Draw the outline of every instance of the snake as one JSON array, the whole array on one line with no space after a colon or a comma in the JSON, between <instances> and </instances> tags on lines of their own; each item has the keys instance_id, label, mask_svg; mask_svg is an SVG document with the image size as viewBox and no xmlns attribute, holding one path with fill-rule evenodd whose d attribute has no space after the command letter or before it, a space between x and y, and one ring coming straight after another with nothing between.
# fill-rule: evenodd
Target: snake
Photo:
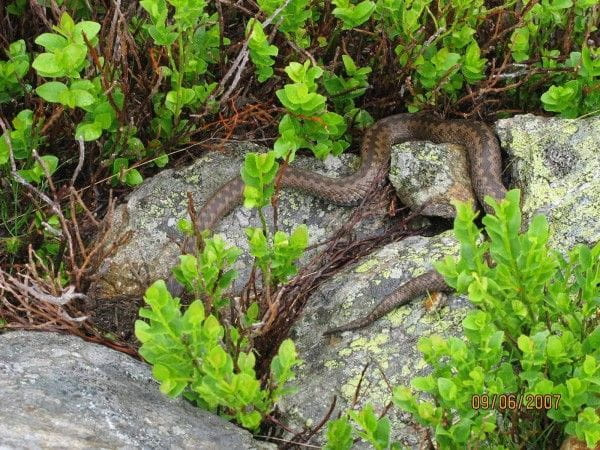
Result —
<instances>
[{"instance_id":1,"label":"snake","mask_svg":"<svg viewBox=\"0 0 600 450\"><path fill-rule=\"evenodd\" d=\"M392 145L408 141L429 141L435 143L448 143L463 146L467 151L470 178L475 196L487 214L494 211L484 201L484 197L489 195L499 201L505 197L506 189L502 182L502 160L499 142L491 128L483 122L463 119L447 120L428 115L404 113L390 116L379 120L365 131L360 148L361 163L356 172L347 176L334 178L291 166L285 167L279 182L280 187L299 190L338 205L352 206L357 204L367 195L382 173L389 172ZM419 296L434 292L446 292L451 290L437 270L430 270L405 283L383 299L366 315L348 323L325 331L325 335L364 328L397 307L406 303ZM241 176L236 176L219 187L206 201L195 217L197 230L213 230L220 220L242 203L244 184ZM173 296L181 295L183 288L172 275L167 282L167 287ZM183 245L183 253L191 253L196 247L195 239L187 238Z\"/></svg>"}]
</instances>

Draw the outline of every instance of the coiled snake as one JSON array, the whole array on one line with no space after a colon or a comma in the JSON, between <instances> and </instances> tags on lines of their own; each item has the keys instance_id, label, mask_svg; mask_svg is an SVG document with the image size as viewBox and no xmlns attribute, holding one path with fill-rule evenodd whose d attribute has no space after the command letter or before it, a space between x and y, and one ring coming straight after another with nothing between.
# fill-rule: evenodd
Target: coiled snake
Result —
<instances>
[{"instance_id":1,"label":"coiled snake","mask_svg":"<svg viewBox=\"0 0 600 450\"><path fill-rule=\"evenodd\" d=\"M358 171L347 177L333 178L288 166L281 177L281 186L300 190L340 205L354 205L364 198L381 171L388 171L390 162L391 146L404 141L425 140L437 143L451 143L461 145L467 149L472 185L477 198L487 212L489 207L483 203L484 196L489 195L497 199L504 198L506 190L501 181L501 156L499 144L492 130L481 122L461 120L444 120L420 115L401 114L383 118L366 131L361 146L361 165ZM373 322L393 309L419 295L436 291L445 291L449 289L438 271L431 270L407 282L385 298L366 316L339 327L328 330L326 334L334 333L361 328ZM210 196L197 215L197 226L200 230L213 229L217 222L242 202L244 183L239 175L226 183ZM180 295L183 290L172 275L166 284L173 295ZM192 239L184 243L184 252L192 252L196 247Z\"/></svg>"}]
</instances>

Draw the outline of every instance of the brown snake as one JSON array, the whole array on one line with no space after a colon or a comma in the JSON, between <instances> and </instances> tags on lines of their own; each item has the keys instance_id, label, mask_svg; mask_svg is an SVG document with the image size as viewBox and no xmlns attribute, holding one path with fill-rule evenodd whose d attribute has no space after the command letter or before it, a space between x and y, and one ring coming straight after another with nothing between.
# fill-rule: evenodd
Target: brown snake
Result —
<instances>
[{"instance_id":1,"label":"brown snake","mask_svg":"<svg viewBox=\"0 0 600 450\"><path fill-rule=\"evenodd\" d=\"M425 140L437 143L452 143L467 147L472 185L477 198L488 213L490 208L483 202L484 196L489 195L497 199L504 198L506 190L501 181L501 156L499 144L492 130L485 123L462 120L444 120L420 115L400 114L381 119L365 132L361 147L361 167L354 174L340 178L333 178L288 166L282 176L280 186L301 190L339 205L354 205L364 198L383 169L387 173L390 163L391 145L406 141ZM367 315L342 326L328 330L325 334L329 334L361 328L370 324L396 307L406 303L416 296L435 291L445 291L449 289L442 276L435 270L431 270L404 284L385 298ZM197 226L200 230L211 229L242 201L244 185L241 177L237 176L226 183L211 195L197 215ZM183 290L172 275L166 284L173 295L180 295ZM192 239L184 244L184 252L192 252L196 247Z\"/></svg>"}]
</instances>

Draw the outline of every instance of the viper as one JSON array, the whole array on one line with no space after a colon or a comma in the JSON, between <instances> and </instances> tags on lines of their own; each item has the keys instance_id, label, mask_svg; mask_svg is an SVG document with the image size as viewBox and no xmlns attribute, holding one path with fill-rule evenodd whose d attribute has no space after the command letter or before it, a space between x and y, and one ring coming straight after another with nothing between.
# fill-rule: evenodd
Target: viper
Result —
<instances>
[{"instance_id":1,"label":"viper","mask_svg":"<svg viewBox=\"0 0 600 450\"><path fill-rule=\"evenodd\" d=\"M436 143L449 143L461 145L467 149L471 182L477 199L486 212L491 212L483 200L487 194L498 200L505 198L506 190L501 180L502 161L499 143L492 130L483 122L463 120L443 120L430 116L407 114L400 114L387 117L377 122L365 132L361 146L361 166L355 173L345 177L333 178L291 166L284 168L279 186L300 190L339 205L355 205L366 196L381 173L389 170L391 147L395 144L407 141L427 140ZM366 327L396 307L407 302L413 298L431 292L448 291L449 287L437 271L431 270L410 280L386 297L367 315L344 325L328 330L325 335ZM242 202L244 186L241 176L236 176L224 184L211 195L199 211L196 218L196 225L199 230L212 230L219 221ZM166 283L172 295L180 295L183 289L172 275ZM182 248L185 253L192 251L197 247L193 239L188 239Z\"/></svg>"}]
</instances>

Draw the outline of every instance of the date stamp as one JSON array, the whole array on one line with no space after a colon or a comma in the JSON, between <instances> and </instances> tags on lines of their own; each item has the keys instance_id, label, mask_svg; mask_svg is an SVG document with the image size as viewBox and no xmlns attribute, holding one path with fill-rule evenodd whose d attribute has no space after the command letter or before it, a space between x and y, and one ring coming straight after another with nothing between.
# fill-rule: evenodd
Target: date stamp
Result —
<instances>
[{"instance_id":1,"label":"date stamp","mask_svg":"<svg viewBox=\"0 0 600 450\"><path fill-rule=\"evenodd\" d=\"M500 411L511 410L544 410L557 409L562 395L558 394L481 394L471 396L471 405L474 410L488 410L495 409Z\"/></svg>"}]
</instances>

